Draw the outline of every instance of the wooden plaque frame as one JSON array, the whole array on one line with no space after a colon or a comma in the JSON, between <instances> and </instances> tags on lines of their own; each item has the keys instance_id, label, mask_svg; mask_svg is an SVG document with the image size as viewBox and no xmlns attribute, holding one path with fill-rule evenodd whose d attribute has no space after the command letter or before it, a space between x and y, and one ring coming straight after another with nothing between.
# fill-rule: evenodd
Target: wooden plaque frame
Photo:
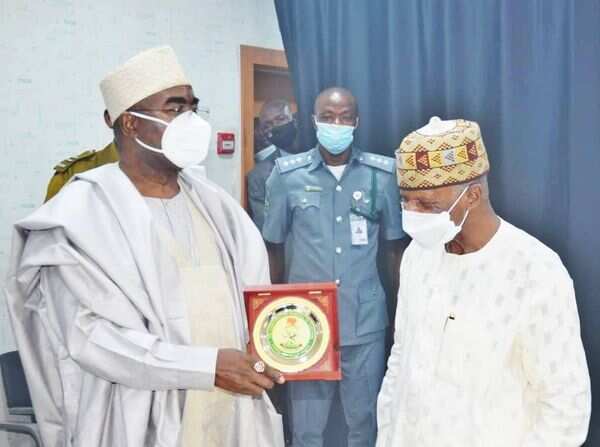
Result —
<instances>
[{"instance_id":1,"label":"wooden plaque frame","mask_svg":"<svg viewBox=\"0 0 600 447\"><path fill-rule=\"evenodd\" d=\"M250 339L248 347L249 352L257 355L252 336L255 322L261 311L270 303L285 296L304 299L317 306L326 316L329 324L330 334L328 346L321 359L313 366L305 370L294 373L284 373L286 380L290 381L313 380L323 380L334 381L342 379L339 340L339 330L337 306L337 288L335 283L305 283L301 284L282 284L267 286L252 286L244 289L244 295L249 326Z\"/></svg>"}]
</instances>

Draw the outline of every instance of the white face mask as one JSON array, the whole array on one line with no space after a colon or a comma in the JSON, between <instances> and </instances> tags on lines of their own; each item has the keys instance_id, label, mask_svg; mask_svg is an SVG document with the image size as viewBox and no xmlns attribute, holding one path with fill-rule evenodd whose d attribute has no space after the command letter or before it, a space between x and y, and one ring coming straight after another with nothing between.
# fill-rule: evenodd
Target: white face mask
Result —
<instances>
[{"instance_id":1,"label":"white face mask","mask_svg":"<svg viewBox=\"0 0 600 447\"><path fill-rule=\"evenodd\" d=\"M468 209L460 225L456 225L450 217L450 213L454 208L468 189L470 185L468 185L461 193L449 209L440 213L429 213L417 212L403 209L402 214L402 223L404 231L414 240L425 249L432 249L440 247L454 239L460 232L469 214Z\"/></svg>"},{"instance_id":2,"label":"white face mask","mask_svg":"<svg viewBox=\"0 0 600 447\"><path fill-rule=\"evenodd\" d=\"M140 118L156 122L166 126L161 141L161 149L153 147L143 142L136 137L135 141L142 147L148 150L161 154L175 165L183 169L195 165L199 164L204 161L208 153L211 135L211 127L209 123L192 111L182 113L169 122L164 121L158 118L132 111L127 113Z\"/></svg>"}]
</instances>

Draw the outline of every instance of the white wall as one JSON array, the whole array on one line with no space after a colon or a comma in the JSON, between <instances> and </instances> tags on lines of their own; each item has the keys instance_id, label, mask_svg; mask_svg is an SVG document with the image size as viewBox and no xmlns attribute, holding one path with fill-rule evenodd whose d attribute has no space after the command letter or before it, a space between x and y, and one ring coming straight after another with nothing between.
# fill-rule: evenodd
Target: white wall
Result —
<instances>
[{"instance_id":1,"label":"white wall","mask_svg":"<svg viewBox=\"0 0 600 447\"><path fill-rule=\"evenodd\" d=\"M97 84L106 73L143 49L164 44L172 45L193 84L202 105L211 108L210 119L215 129L235 131L239 147L241 134L239 45L243 44L283 49L272 0L0 0L0 130L0 285L4 281L10 248L11 224L29 213L41 203L53 166L62 159L87 149L100 148L110 141L111 134L102 121L103 104ZM208 175L238 199L240 192L240 152L227 159L218 157L213 150L206 163ZM14 348L3 295L0 299L0 353Z\"/></svg>"}]
</instances>

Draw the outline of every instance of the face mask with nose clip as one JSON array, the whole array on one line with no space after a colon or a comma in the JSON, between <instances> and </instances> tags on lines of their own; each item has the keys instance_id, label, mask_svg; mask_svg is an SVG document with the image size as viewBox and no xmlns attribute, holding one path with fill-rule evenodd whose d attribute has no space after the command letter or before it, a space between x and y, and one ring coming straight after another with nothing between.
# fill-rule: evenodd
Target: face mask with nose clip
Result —
<instances>
[{"instance_id":1,"label":"face mask with nose clip","mask_svg":"<svg viewBox=\"0 0 600 447\"><path fill-rule=\"evenodd\" d=\"M182 169L202 163L205 159L208 153L211 135L211 125L196 113L192 111L187 111L182 113L175 117L172 121L168 122L152 116L133 111L129 111L128 113L139 118L155 122L160 124L166 127L161 139L161 148L157 148L147 144L136 137L135 140L140 146L147 150L161 154L175 165Z\"/></svg>"},{"instance_id":2,"label":"face mask with nose clip","mask_svg":"<svg viewBox=\"0 0 600 447\"><path fill-rule=\"evenodd\" d=\"M402 216L402 223L404 231L416 242L425 249L433 249L442 247L447 243L453 240L460 232L469 214L468 208L460 224L456 225L452 220L450 214L467 191L471 185L467 185L460 194L448 210L438 213L427 213L408 210L403 207Z\"/></svg>"}]
</instances>

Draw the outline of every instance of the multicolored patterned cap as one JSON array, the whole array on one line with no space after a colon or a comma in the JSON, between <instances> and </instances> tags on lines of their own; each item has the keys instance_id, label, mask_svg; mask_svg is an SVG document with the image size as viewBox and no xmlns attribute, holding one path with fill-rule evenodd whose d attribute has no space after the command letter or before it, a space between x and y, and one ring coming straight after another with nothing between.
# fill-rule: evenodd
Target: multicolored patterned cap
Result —
<instances>
[{"instance_id":1,"label":"multicolored patterned cap","mask_svg":"<svg viewBox=\"0 0 600 447\"><path fill-rule=\"evenodd\" d=\"M486 150L481 135L479 125L475 122L460 119L447 121L442 121L434 116L425 127L412 132L403 139L400 146L395 153L397 164L397 175L399 188L409 190L430 189L469 182L489 172L490 166Z\"/></svg>"}]
</instances>

